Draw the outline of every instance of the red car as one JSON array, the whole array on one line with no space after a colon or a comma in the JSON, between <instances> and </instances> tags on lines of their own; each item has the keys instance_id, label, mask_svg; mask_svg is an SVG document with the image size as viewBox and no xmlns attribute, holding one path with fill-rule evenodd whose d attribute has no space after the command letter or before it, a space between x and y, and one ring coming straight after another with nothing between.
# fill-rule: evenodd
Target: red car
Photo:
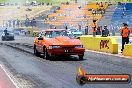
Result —
<instances>
[{"instance_id":1,"label":"red car","mask_svg":"<svg viewBox=\"0 0 132 88\"><path fill-rule=\"evenodd\" d=\"M83 46L79 39L72 39L66 36L65 37L66 31L63 29L45 29L47 30L43 30L39 35L39 37L35 38L34 43L34 54L37 56L39 56L41 53L44 54L44 58L49 59L51 55L52 56L56 56L57 54L57 56L61 55L62 57L62 55L66 56L73 55L77 55L79 56L79 60L83 60L83 58L85 50L83 47Z\"/></svg>"}]
</instances>

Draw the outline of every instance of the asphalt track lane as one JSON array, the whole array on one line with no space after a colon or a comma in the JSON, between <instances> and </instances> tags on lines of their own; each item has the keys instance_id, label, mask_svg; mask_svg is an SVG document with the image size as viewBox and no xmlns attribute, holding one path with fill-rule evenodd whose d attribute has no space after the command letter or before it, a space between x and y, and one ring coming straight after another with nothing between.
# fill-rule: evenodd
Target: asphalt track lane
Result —
<instances>
[{"instance_id":1,"label":"asphalt track lane","mask_svg":"<svg viewBox=\"0 0 132 88\"><path fill-rule=\"evenodd\" d=\"M84 67L88 73L98 73L96 74L103 73L117 73L115 74L123 73L132 74L132 61L129 59L115 57L111 57L111 56L96 54L95 56L95 53L86 52L85 56L85 60L83 61L79 61L75 58L68 58L70 59L64 58L68 60L63 60L63 58L59 59L56 59L53 61L44 60L44 59L38 57L34 57L33 61L34 59L35 61L33 62L37 64L34 66L39 66L38 68L34 67L31 67L30 64L33 63L29 60L28 59L31 58L30 55L28 58L28 55L26 60L25 55L25 53L24 56L20 56L24 54L23 53L20 55L17 55L17 57L23 57L24 59L23 63L25 63L24 66L29 67L31 68L30 70L28 68L28 72L25 67L25 69L28 74L32 73L35 74L36 70L38 72L39 76L36 76L40 79L44 80L41 76L45 77L45 76L51 79L44 84L47 84L51 82L53 82L54 85L54 87L62 88L60 87L68 88L72 88L77 87L75 88L80 88L77 83L76 84L75 77L76 73L75 75L77 69L80 65ZM113 84L115 85L109 84L89 84L81 87L82 88L107 88L105 87L112 88L122 88L126 87L127 88L131 88L131 84L123 84L119 85ZM14 68L22 72L19 73L25 74L25 72L25 71L22 71L18 67L23 65L16 66L17 63L19 61L13 60L13 62L16 62L15 66ZM41 65L40 62L37 62L36 59L38 59L43 63L41 67ZM54 81L58 82L59 83L55 85L53 81ZM33 68L37 68L32 72L31 69L35 69ZM41 70L47 70L45 71L47 72L42 72ZM25 64L29 61L28 66ZM45 73L49 75L44 75ZM51 88L51 87L52 86L48 87ZM21 62L20 60L19 63ZM51 85L53 86L52 84L49 85ZM13 53L15 53L14 51ZM37 69L41 69L39 70ZM41 88L40 86L39 88ZM53 73L55 74L52 74Z\"/></svg>"},{"instance_id":2,"label":"asphalt track lane","mask_svg":"<svg viewBox=\"0 0 132 88\"><path fill-rule=\"evenodd\" d=\"M42 82L46 81L47 82L43 83L47 85L38 84L40 83L36 82L37 84L35 88L44 88L41 86L43 86L46 88L52 88L53 85L53 88L62 88L64 85L64 88L74 88L75 86L74 87L72 83L74 82L65 81L65 79L60 78L63 77L65 78L65 74L62 69L64 69L62 66L60 71L58 67L56 67L56 66L60 65L55 62L54 64L49 61L40 61L36 60L36 57L32 56L34 57L32 57L28 55L26 56L21 52L22 53L18 53L14 55L11 53L16 53L17 51L9 53L10 52L8 48L8 56L6 55L3 54L5 53L2 53L2 56L5 56L7 59L8 57L8 62L10 62L10 63L17 71L18 72L22 74L32 75L30 76L35 75L31 78L35 79L36 76L37 78L41 79ZM46 87L44 86L49 86L51 87ZM63 66L65 65L60 64ZM18 56L17 57L17 58L14 57ZM71 78L71 76L68 77ZM67 72L66 70L65 72ZM75 81L74 83L76 83Z\"/></svg>"},{"instance_id":3,"label":"asphalt track lane","mask_svg":"<svg viewBox=\"0 0 132 88\"><path fill-rule=\"evenodd\" d=\"M79 86L76 82L75 77L77 69L80 66L84 67L88 73L98 74L101 73L101 74L108 73L115 73L113 74L126 73L132 75L132 60L124 58L111 56L100 54L94 53L96 52L91 52L87 51L85 54L84 61L78 61L77 58L56 58L56 59L52 61L46 60L42 58L33 56L30 54L24 53L23 51L21 52L15 49L9 48L5 49L6 47L4 46L1 47L5 52L1 51L1 49L0 50L3 54L1 52L0 56L0 57L4 57L8 63L6 64L10 64L12 65L8 68L10 69L13 68L18 73L26 78L29 78L25 81L29 80L29 85L34 85L30 88L43 88L43 84L45 87L46 88L81 88L115 88L131 88L132 86L131 87L132 84L118 84L120 85L114 84L90 84L82 86ZM23 44L21 43L31 46L33 46L33 40L34 38L29 37L31 38L26 37L22 38L23 37L16 37L18 38L14 41L5 41L2 43L18 43ZM10 54L6 56L6 51L7 52ZM19 48L23 48L26 46L22 46ZM33 51L33 49L28 50L34 52ZM27 50L29 49L28 48L24 48ZM29 88L25 86L24 88ZM21 85L21 83L19 80L18 83L19 81ZM17 44L16 47L18 47ZM7 59L10 58L12 59Z\"/></svg>"},{"instance_id":4,"label":"asphalt track lane","mask_svg":"<svg viewBox=\"0 0 132 88\"><path fill-rule=\"evenodd\" d=\"M10 80L6 73L2 68L0 64L0 88L16 88L12 81Z\"/></svg>"},{"instance_id":5,"label":"asphalt track lane","mask_svg":"<svg viewBox=\"0 0 132 88\"><path fill-rule=\"evenodd\" d=\"M21 43L24 44L22 43L26 44L25 43L29 45L33 46L33 44L35 37L21 36L15 36L15 40L13 41L1 41L0 39L0 42L4 42L8 43L6 42L13 43ZM121 53L122 43L121 44L122 41L121 36L112 36L117 40L118 44L118 49L119 55ZM132 43L132 38L130 38L130 43Z\"/></svg>"}]
</instances>

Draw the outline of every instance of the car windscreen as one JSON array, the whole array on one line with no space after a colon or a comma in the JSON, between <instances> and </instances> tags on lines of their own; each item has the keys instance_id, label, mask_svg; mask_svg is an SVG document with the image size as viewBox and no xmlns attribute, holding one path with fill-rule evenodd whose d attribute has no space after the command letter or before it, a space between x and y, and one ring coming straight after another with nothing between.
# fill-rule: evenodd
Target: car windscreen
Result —
<instances>
[{"instance_id":1,"label":"car windscreen","mask_svg":"<svg viewBox=\"0 0 132 88\"><path fill-rule=\"evenodd\" d=\"M48 31L45 33L45 37L48 38L55 38L55 37L64 35L64 32L62 31Z\"/></svg>"}]
</instances>

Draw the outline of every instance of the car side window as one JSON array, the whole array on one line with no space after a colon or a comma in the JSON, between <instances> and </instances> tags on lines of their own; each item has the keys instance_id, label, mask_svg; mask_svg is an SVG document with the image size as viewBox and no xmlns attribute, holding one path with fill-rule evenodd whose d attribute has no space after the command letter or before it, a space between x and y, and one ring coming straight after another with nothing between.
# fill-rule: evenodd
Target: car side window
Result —
<instances>
[{"instance_id":1,"label":"car side window","mask_svg":"<svg viewBox=\"0 0 132 88\"><path fill-rule=\"evenodd\" d=\"M39 37L41 37L41 33L39 33Z\"/></svg>"},{"instance_id":2,"label":"car side window","mask_svg":"<svg viewBox=\"0 0 132 88\"><path fill-rule=\"evenodd\" d=\"M41 32L39 35L39 37L44 37L44 32Z\"/></svg>"}]
</instances>

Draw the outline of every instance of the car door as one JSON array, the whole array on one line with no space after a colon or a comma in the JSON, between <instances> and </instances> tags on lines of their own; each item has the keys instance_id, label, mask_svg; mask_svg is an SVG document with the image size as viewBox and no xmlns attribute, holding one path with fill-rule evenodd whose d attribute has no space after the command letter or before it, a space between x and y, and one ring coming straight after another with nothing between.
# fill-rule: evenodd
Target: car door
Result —
<instances>
[{"instance_id":1,"label":"car door","mask_svg":"<svg viewBox=\"0 0 132 88\"><path fill-rule=\"evenodd\" d=\"M39 52L43 53L43 44L42 46L43 42L43 39L44 41L43 37L39 37L38 40L38 48Z\"/></svg>"},{"instance_id":2,"label":"car door","mask_svg":"<svg viewBox=\"0 0 132 88\"><path fill-rule=\"evenodd\" d=\"M36 42L35 43L37 51L40 52L39 46L40 48L40 43L38 42L40 42L39 38L40 37L36 38Z\"/></svg>"}]
</instances>

